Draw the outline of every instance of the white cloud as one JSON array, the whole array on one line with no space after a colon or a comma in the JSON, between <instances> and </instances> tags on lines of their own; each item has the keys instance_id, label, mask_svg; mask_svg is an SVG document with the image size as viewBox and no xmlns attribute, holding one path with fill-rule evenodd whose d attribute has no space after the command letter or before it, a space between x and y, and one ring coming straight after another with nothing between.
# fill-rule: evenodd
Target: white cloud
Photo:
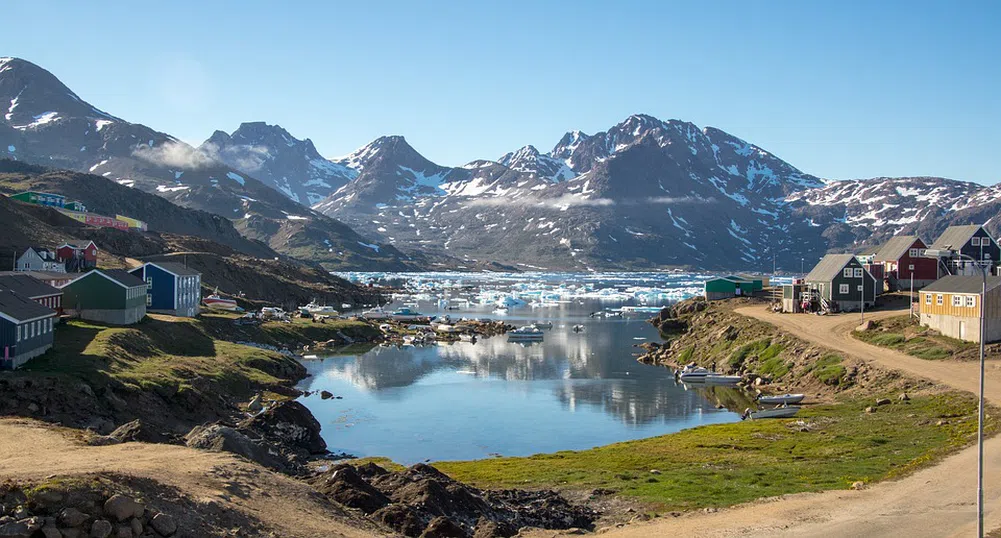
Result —
<instances>
[{"instance_id":1,"label":"white cloud","mask_svg":"<svg viewBox=\"0 0 1001 538\"><path fill-rule=\"evenodd\" d=\"M174 168L189 169L195 169L219 164L215 158L206 152L181 142L168 141L159 145L152 146L140 145L132 151L133 156L158 165Z\"/></svg>"}]
</instances>

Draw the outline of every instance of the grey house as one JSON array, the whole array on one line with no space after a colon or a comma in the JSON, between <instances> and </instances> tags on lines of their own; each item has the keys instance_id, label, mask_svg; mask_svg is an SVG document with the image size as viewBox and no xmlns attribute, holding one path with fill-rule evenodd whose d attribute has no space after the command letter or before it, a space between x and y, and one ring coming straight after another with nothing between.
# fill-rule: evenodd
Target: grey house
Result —
<instances>
[{"instance_id":1,"label":"grey house","mask_svg":"<svg viewBox=\"0 0 1001 538\"><path fill-rule=\"evenodd\" d=\"M57 313L33 300L6 289L0 289L0 369L15 369L29 360L42 354L52 347L53 339L53 326Z\"/></svg>"},{"instance_id":2,"label":"grey house","mask_svg":"<svg viewBox=\"0 0 1001 538\"><path fill-rule=\"evenodd\" d=\"M65 264L59 261L56 252L41 248L29 247L26 251L17 258L15 266L16 271L44 271L65 272Z\"/></svg>"},{"instance_id":3,"label":"grey house","mask_svg":"<svg viewBox=\"0 0 1001 538\"><path fill-rule=\"evenodd\" d=\"M996 272L1001 258L1001 248L998 244L981 225L966 225L964 226L952 226L946 229L941 235L929 248L937 250L950 250L959 252L976 260L981 261L990 265L992 274ZM960 260L950 260L948 267L950 274L980 275L979 269L967 266Z\"/></svg>"},{"instance_id":4,"label":"grey house","mask_svg":"<svg viewBox=\"0 0 1001 538\"><path fill-rule=\"evenodd\" d=\"M853 254L828 254L811 271L804 280L818 306L825 310L856 311L861 309L864 302L866 308L874 306L876 297L881 286Z\"/></svg>"}]
</instances>

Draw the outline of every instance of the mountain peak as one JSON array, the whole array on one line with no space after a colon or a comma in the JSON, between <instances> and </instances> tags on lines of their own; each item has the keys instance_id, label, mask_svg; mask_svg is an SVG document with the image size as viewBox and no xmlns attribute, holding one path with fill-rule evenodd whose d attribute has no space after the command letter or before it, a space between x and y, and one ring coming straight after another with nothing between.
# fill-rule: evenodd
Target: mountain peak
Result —
<instances>
[{"instance_id":1,"label":"mountain peak","mask_svg":"<svg viewBox=\"0 0 1001 538\"><path fill-rule=\"evenodd\" d=\"M100 110L85 102L66 86L53 74L41 67L29 61L14 57L0 58L0 103L8 104L6 112L2 117L11 126L20 130L34 130L56 122L74 118L85 118L107 122L122 121Z\"/></svg>"}]
</instances>

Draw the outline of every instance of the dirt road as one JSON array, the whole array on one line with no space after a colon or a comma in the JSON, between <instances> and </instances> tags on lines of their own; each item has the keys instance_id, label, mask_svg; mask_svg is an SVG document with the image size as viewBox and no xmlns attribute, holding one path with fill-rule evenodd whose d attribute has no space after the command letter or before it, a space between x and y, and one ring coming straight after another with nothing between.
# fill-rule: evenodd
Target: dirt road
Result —
<instances>
[{"instance_id":1,"label":"dirt road","mask_svg":"<svg viewBox=\"0 0 1001 538\"><path fill-rule=\"evenodd\" d=\"M0 477L29 480L42 480L54 474L61 477L107 472L144 477L178 488L199 503L214 503L228 509L236 510L262 522L279 536L310 538L333 537L365 538L381 535L360 530L371 526L317 498L316 493L301 483L279 474L270 472L228 454L197 450L175 445L135 443L98 447L82 445L69 434L53 430L50 426L23 419L5 419L0 422Z\"/></svg>"},{"instance_id":2,"label":"dirt road","mask_svg":"<svg viewBox=\"0 0 1001 538\"><path fill-rule=\"evenodd\" d=\"M976 532L976 511L975 496L977 449L973 446L947 458L937 465L900 480L880 483L861 491L833 491L815 494L800 494L757 502L710 514L695 514L674 518L661 518L645 524L629 526L609 532L608 536L627 538L650 538L664 536L694 536L717 537L767 535L771 536L910 537L974 536ZM805 340L835 349L849 355L964 390L977 392L979 371L976 363L922 360L855 340L848 334L859 322L859 315L823 316L775 314L759 306L738 309L739 313L771 323ZM1001 445L1001 437L994 437L985 443L985 483L986 529L1001 527ZM992 363L988 370L986 396L992 403L1001 404L1001 366ZM899 315L901 310L869 313L870 319Z\"/></svg>"}]
</instances>

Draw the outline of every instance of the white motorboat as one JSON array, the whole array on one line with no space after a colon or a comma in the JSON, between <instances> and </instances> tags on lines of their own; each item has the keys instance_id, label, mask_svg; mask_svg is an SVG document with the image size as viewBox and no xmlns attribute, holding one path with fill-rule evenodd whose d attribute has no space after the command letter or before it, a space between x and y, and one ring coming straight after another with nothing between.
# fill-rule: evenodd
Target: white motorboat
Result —
<instances>
[{"instance_id":1,"label":"white motorboat","mask_svg":"<svg viewBox=\"0 0 1001 538\"><path fill-rule=\"evenodd\" d=\"M300 311L305 312L311 315L328 315L335 316L339 314L339 312L331 306L325 305L321 305L314 300L308 304L300 308Z\"/></svg>"},{"instance_id":2,"label":"white motorboat","mask_svg":"<svg viewBox=\"0 0 1001 538\"><path fill-rule=\"evenodd\" d=\"M433 330L440 333L453 333L458 332L459 329L454 325L449 324L445 323L431 323L430 325Z\"/></svg>"},{"instance_id":3,"label":"white motorboat","mask_svg":"<svg viewBox=\"0 0 1001 538\"><path fill-rule=\"evenodd\" d=\"M467 342L476 342L477 338L475 334L469 334L463 333L465 334L460 334L459 339L460 337L460 341Z\"/></svg>"},{"instance_id":4,"label":"white motorboat","mask_svg":"<svg viewBox=\"0 0 1001 538\"><path fill-rule=\"evenodd\" d=\"M742 416L742 419L748 419L752 420L774 418L790 418L796 415L801 408L797 406L785 406L755 411L747 409Z\"/></svg>"},{"instance_id":5,"label":"white motorboat","mask_svg":"<svg viewBox=\"0 0 1001 538\"><path fill-rule=\"evenodd\" d=\"M368 319L386 319L390 318L390 313L386 312L381 308L375 308L362 312L361 317Z\"/></svg>"},{"instance_id":6,"label":"white motorboat","mask_svg":"<svg viewBox=\"0 0 1001 538\"><path fill-rule=\"evenodd\" d=\"M508 314L508 310L509 309L501 307L503 308L498 308L492 311L493 314L504 315Z\"/></svg>"},{"instance_id":7,"label":"white motorboat","mask_svg":"<svg viewBox=\"0 0 1001 538\"><path fill-rule=\"evenodd\" d=\"M741 376L733 375L727 375L715 373L711 373L705 377L703 381L708 384L729 385L733 385L739 383L741 380Z\"/></svg>"},{"instance_id":8,"label":"white motorboat","mask_svg":"<svg viewBox=\"0 0 1001 538\"><path fill-rule=\"evenodd\" d=\"M544 339L544 335L543 331L534 325L526 325L510 331L507 333L509 341L541 341Z\"/></svg>"},{"instance_id":9,"label":"white motorboat","mask_svg":"<svg viewBox=\"0 0 1001 538\"><path fill-rule=\"evenodd\" d=\"M773 396L759 395L757 398L757 402L761 404L775 405L794 404L800 403L804 399L805 394L796 394L772 395Z\"/></svg>"},{"instance_id":10,"label":"white motorboat","mask_svg":"<svg viewBox=\"0 0 1001 538\"><path fill-rule=\"evenodd\" d=\"M708 370L708 369L700 367L691 367L687 366L679 372L679 379L684 382L704 382L707 376L713 373Z\"/></svg>"},{"instance_id":11,"label":"white motorboat","mask_svg":"<svg viewBox=\"0 0 1001 538\"><path fill-rule=\"evenodd\" d=\"M202 302L207 308L228 311L239 311L240 309L234 299L226 298L219 295L218 289L217 287L213 293L203 298Z\"/></svg>"}]
</instances>

